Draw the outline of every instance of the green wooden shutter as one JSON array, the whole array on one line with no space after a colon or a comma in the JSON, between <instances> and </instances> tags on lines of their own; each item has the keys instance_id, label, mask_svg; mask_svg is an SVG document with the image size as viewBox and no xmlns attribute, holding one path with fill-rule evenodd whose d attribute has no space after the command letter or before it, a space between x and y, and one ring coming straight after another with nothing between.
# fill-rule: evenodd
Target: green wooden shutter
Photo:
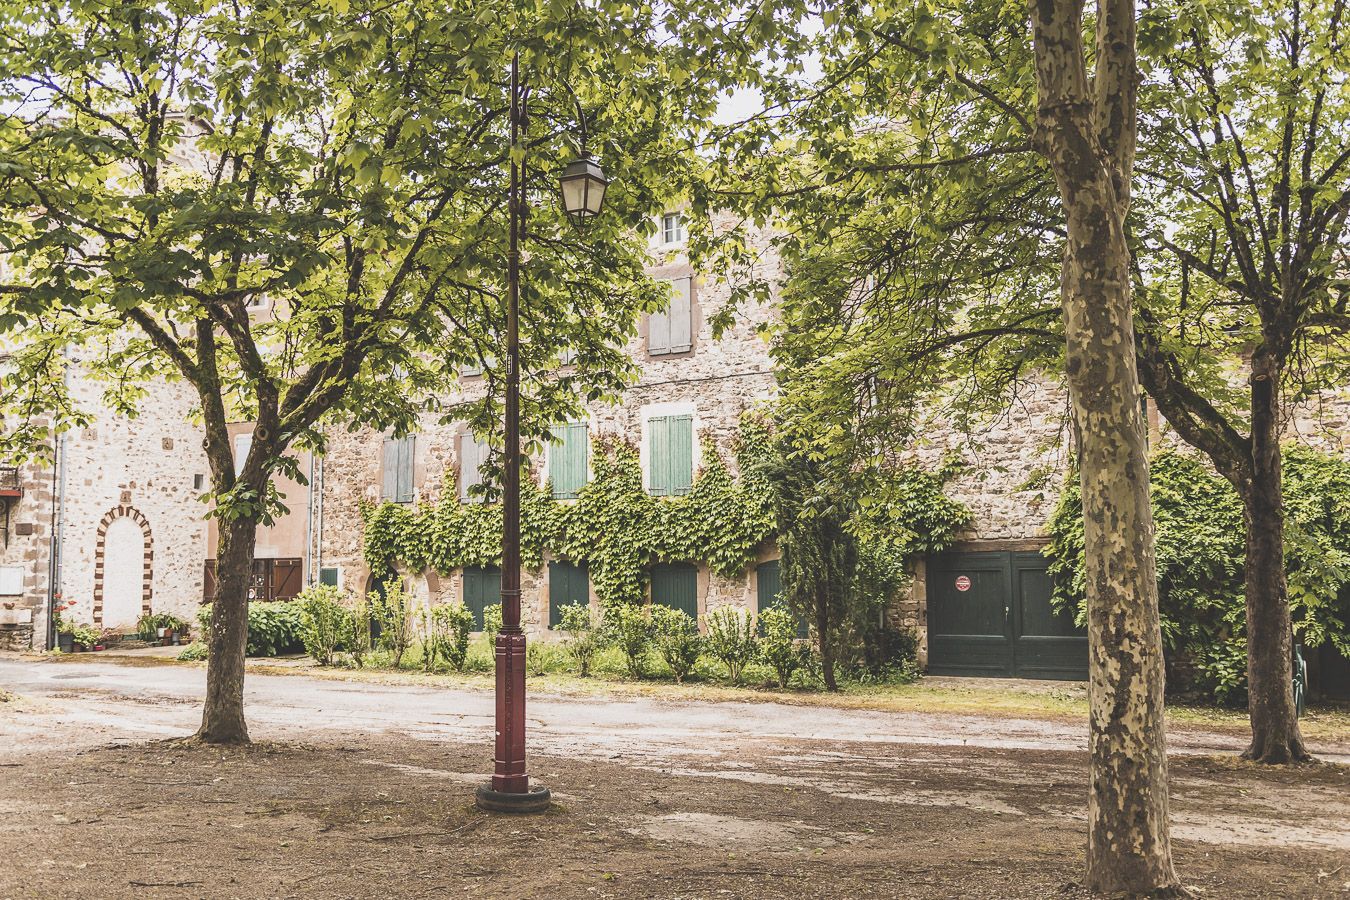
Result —
<instances>
[{"instance_id":1,"label":"green wooden shutter","mask_svg":"<svg viewBox=\"0 0 1350 900\"><path fill-rule=\"evenodd\" d=\"M787 608L782 595L781 574L781 564L779 560L770 560L756 566L757 586L757 608L760 613L773 608ZM797 637L804 638L809 635L809 625L803 617L797 617Z\"/></svg>"},{"instance_id":2,"label":"green wooden shutter","mask_svg":"<svg viewBox=\"0 0 1350 900\"><path fill-rule=\"evenodd\" d=\"M562 610L569 605L589 606L589 574L587 565L555 560L549 564L549 597L550 601L549 622L549 629L557 628L561 624Z\"/></svg>"},{"instance_id":3,"label":"green wooden shutter","mask_svg":"<svg viewBox=\"0 0 1350 900\"><path fill-rule=\"evenodd\" d=\"M652 568L652 603L682 610L697 620L698 616L697 573L696 567L689 563L657 564Z\"/></svg>"},{"instance_id":4,"label":"green wooden shutter","mask_svg":"<svg viewBox=\"0 0 1350 900\"><path fill-rule=\"evenodd\" d=\"M669 473L667 480L670 495L686 495L692 486L693 474L693 423L691 415L669 417L667 429L669 449L668 461Z\"/></svg>"},{"instance_id":5,"label":"green wooden shutter","mask_svg":"<svg viewBox=\"0 0 1350 900\"><path fill-rule=\"evenodd\" d=\"M319 584L336 587L339 586L339 569L335 567L321 567L319 575Z\"/></svg>"},{"instance_id":6,"label":"green wooden shutter","mask_svg":"<svg viewBox=\"0 0 1350 900\"><path fill-rule=\"evenodd\" d=\"M588 429L586 423L575 423L562 426L555 431L555 441L550 451L549 472L554 497L560 499L574 499L587 480L588 448Z\"/></svg>"},{"instance_id":7,"label":"green wooden shutter","mask_svg":"<svg viewBox=\"0 0 1350 900\"><path fill-rule=\"evenodd\" d=\"M649 493L658 496L670 495L670 469L669 462L670 454L669 417L653 417L648 420L648 475Z\"/></svg>"},{"instance_id":8,"label":"green wooden shutter","mask_svg":"<svg viewBox=\"0 0 1350 900\"><path fill-rule=\"evenodd\" d=\"M460 466L460 499L464 501L473 500L468 489L481 483L482 479L480 467L487 459L486 443L479 441L471 432L460 435L460 452L459 456Z\"/></svg>"},{"instance_id":9,"label":"green wooden shutter","mask_svg":"<svg viewBox=\"0 0 1350 900\"><path fill-rule=\"evenodd\" d=\"M669 348L671 353L687 352L691 349L693 324L691 292L692 278L681 278L673 282L674 292L669 313Z\"/></svg>"},{"instance_id":10,"label":"green wooden shutter","mask_svg":"<svg viewBox=\"0 0 1350 900\"><path fill-rule=\"evenodd\" d=\"M465 567L463 574L463 604L473 615L474 631L482 631L484 627L484 607L500 602L501 582L500 568L494 567Z\"/></svg>"}]
</instances>

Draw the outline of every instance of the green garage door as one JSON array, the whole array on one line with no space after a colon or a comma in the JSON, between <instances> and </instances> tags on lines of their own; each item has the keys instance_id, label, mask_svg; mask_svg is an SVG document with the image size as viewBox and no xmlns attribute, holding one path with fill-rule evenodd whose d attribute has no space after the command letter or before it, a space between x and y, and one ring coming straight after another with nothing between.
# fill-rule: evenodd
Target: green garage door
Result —
<instances>
[{"instance_id":1,"label":"green garage door","mask_svg":"<svg viewBox=\"0 0 1350 900\"><path fill-rule=\"evenodd\" d=\"M1052 580L1046 571L1047 559L1035 552L944 553L929 559L926 572L929 667L930 674L1081 680L1087 678L1087 639L1084 631L1075 627L1070 616L1053 612L1050 603Z\"/></svg>"}]
</instances>

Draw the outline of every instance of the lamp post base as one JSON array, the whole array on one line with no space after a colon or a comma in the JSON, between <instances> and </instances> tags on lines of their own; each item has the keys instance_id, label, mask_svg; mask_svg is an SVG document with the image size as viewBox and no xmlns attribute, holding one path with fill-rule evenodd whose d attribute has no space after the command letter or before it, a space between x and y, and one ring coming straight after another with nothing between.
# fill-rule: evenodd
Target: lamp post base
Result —
<instances>
[{"instance_id":1,"label":"lamp post base","mask_svg":"<svg viewBox=\"0 0 1350 900\"><path fill-rule=\"evenodd\" d=\"M506 792L494 790L490 783L479 787L476 792L475 802L479 809L491 812L514 813L537 813L547 811L551 802L551 793L548 788L535 786L526 792Z\"/></svg>"}]
</instances>

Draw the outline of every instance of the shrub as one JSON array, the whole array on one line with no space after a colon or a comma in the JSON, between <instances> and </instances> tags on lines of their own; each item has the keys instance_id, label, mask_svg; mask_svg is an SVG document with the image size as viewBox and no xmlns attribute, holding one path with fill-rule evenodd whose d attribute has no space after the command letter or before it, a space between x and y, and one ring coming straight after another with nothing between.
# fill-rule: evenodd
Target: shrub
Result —
<instances>
[{"instance_id":1,"label":"shrub","mask_svg":"<svg viewBox=\"0 0 1350 900\"><path fill-rule=\"evenodd\" d=\"M363 668L366 656L371 648L371 626L373 613L371 604L367 598L359 596L352 608L347 622L348 630L342 642L348 653L348 659L355 668Z\"/></svg>"},{"instance_id":2,"label":"shrub","mask_svg":"<svg viewBox=\"0 0 1350 900\"><path fill-rule=\"evenodd\" d=\"M333 666L336 653L351 632L351 614L340 601L343 595L337 587L329 585L316 585L307 589L297 596L295 602L303 606L303 624L301 636L307 653L321 666Z\"/></svg>"},{"instance_id":3,"label":"shrub","mask_svg":"<svg viewBox=\"0 0 1350 900\"><path fill-rule=\"evenodd\" d=\"M391 653L393 668L399 668L404 654L412 643L413 636L412 595L405 590L401 580L396 579L385 585L384 596L375 590L369 593L369 601L373 615L379 625L379 646Z\"/></svg>"},{"instance_id":4,"label":"shrub","mask_svg":"<svg viewBox=\"0 0 1350 900\"><path fill-rule=\"evenodd\" d=\"M579 677L589 677L593 660L604 644L604 636L597 624L589 607L582 604L570 604L562 607L560 628L565 634L564 651L575 661Z\"/></svg>"},{"instance_id":5,"label":"shrub","mask_svg":"<svg viewBox=\"0 0 1350 900\"><path fill-rule=\"evenodd\" d=\"M653 626L649 607L617 602L606 609L604 626L607 642L619 648L624 654L627 671L630 677L639 678L644 677L646 656L653 640Z\"/></svg>"},{"instance_id":6,"label":"shrub","mask_svg":"<svg viewBox=\"0 0 1350 900\"><path fill-rule=\"evenodd\" d=\"M208 658L208 649L206 644L200 641L194 641L183 648L177 656L176 659L180 661L201 661Z\"/></svg>"},{"instance_id":7,"label":"shrub","mask_svg":"<svg viewBox=\"0 0 1350 900\"><path fill-rule=\"evenodd\" d=\"M759 634L759 658L774 670L779 687L786 688L795 672L809 665L811 652L809 645L798 639L798 627L795 617L786 608L769 608L758 615Z\"/></svg>"},{"instance_id":8,"label":"shrub","mask_svg":"<svg viewBox=\"0 0 1350 900\"><path fill-rule=\"evenodd\" d=\"M699 633L697 622L684 611L663 606L653 608L653 620L654 642L658 652L672 672L677 683L681 683L700 657L703 647L703 640Z\"/></svg>"},{"instance_id":9,"label":"shrub","mask_svg":"<svg viewBox=\"0 0 1350 900\"><path fill-rule=\"evenodd\" d=\"M526 659L526 669L528 675L537 677L542 676L557 668L559 652L553 645L539 640L527 642Z\"/></svg>"},{"instance_id":10,"label":"shrub","mask_svg":"<svg viewBox=\"0 0 1350 900\"><path fill-rule=\"evenodd\" d=\"M304 647L302 636L304 628L303 605L292 601L255 601L248 604L247 622L248 634L246 649L246 656L272 656L303 651ZM203 604L198 611L198 626L203 639L209 641L212 604Z\"/></svg>"},{"instance_id":11,"label":"shrub","mask_svg":"<svg viewBox=\"0 0 1350 900\"><path fill-rule=\"evenodd\" d=\"M423 669L429 672L435 669L437 660L443 661L456 671L462 672L466 664L470 633L473 623L473 613L463 606L456 604L444 604L421 612L423 636Z\"/></svg>"},{"instance_id":12,"label":"shrub","mask_svg":"<svg viewBox=\"0 0 1350 900\"><path fill-rule=\"evenodd\" d=\"M495 644L496 638L502 627L503 616L501 603L486 605L483 611L484 631L487 635L489 644Z\"/></svg>"},{"instance_id":13,"label":"shrub","mask_svg":"<svg viewBox=\"0 0 1350 900\"><path fill-rule=\"evenodd\" d=\"M743 669L756 656L757 642L753 617L748 611L735 607L726 606L715 610L705 616L708 632L706 643L709 654L725 665L733 682L739 682Z\"/></svg>"}]
</instances>

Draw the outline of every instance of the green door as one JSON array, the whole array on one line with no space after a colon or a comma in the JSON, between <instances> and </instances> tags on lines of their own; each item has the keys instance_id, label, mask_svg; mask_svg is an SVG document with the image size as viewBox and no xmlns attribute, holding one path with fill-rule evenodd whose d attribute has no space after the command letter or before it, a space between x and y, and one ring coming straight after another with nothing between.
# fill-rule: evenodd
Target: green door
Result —
<instances>
[{"instance_id":1,"label":"green door","mask_svg":"<svg viewBox=\"0 0 1350 900\"><path fill-rule=\"evenodd\" d=\"M1046 570L1047 560L1038 553L979 552L942 554L931 558L926 569L929 664L930 674L1076 680L1087 678L1087 639L1083 631L1074 627L1071 616L1053 613L1050 603L1052 582Z\"/></svg>"},{"instance_id":2,"label":"green door","mask_svg":"<svg viewBox=\"0 0 1350 900\"><path fill-rule=\"evenodd\" d=\"M465 567L463 575L463 600L465 607L472 612L474 619L474 631L482 631L484 626L484 608L490 605L500 603L501 587L501 573L499 567Z\"/></svg>"},{"instance_id":3,"label":"green door","mask_svg":"<svg viewBox=\"0 0 1350 900\"><path fill-rule=\"evenodd\" d=\"M554 629L561 625L563 609L569 605L589 606L589 577L587 565L562 561L549 562L549 628Z\"/></svg>"},{"instance_id":4,"label":"green door","mask_svg":"<svg viewBox=\"0 0 1350 900\"><path fill-rule=\"evenodd\" d=\"M697 570L694 565L686 563L671 563L652 566L651 603L683 610L697 621L698 615L697 578Z\"/></svg>"},{"instance_id":5,"label":"green door","mask_svg":"<svg viewBox=\"0 0 1350 900\"><path fill-rule=\"evenodd\" d=\"M770 560L759 564L756 568L757 598L757 610L761 613L772 608L785 607L782 596L781 565L779 560ZM808 625L805 619L799 617L797 621L797 635L801 638L807 637L809 633ZM759 629L762 635L762 624Z\"/></svg>"}]
</instances>

